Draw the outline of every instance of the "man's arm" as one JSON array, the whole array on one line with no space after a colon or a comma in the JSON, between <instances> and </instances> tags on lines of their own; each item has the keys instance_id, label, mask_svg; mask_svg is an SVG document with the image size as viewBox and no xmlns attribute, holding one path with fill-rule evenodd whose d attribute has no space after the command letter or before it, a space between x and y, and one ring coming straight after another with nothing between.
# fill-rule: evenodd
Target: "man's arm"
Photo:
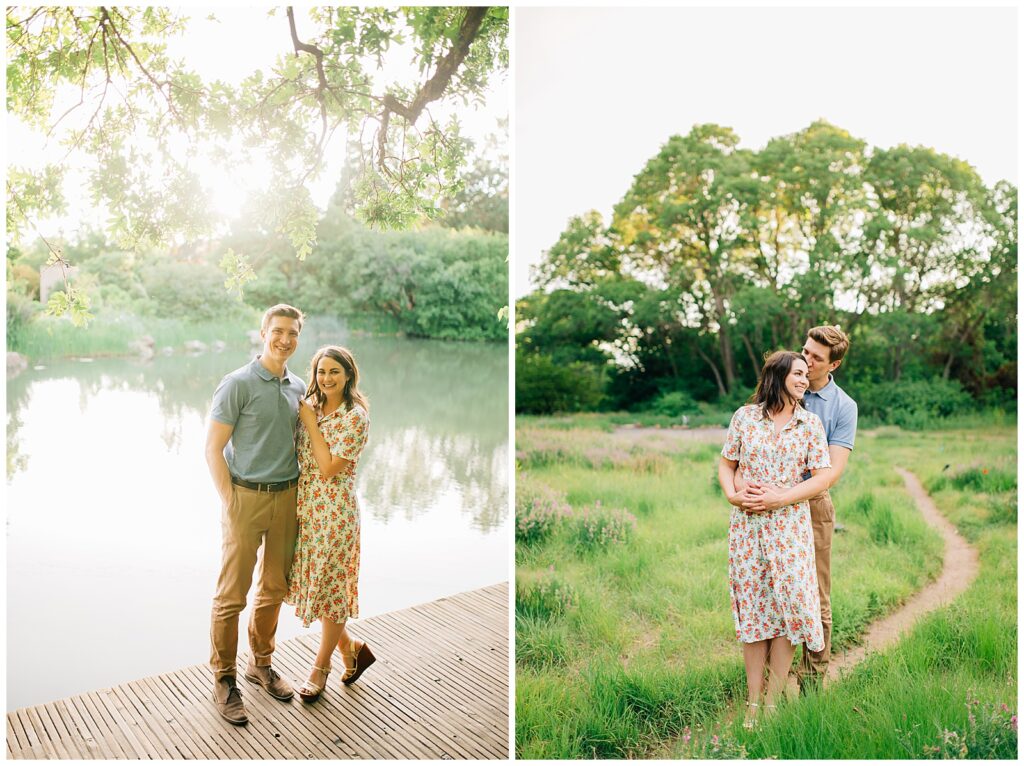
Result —
<instances>
[{"instance_id":1,"label":"man's arm","mask_svg":"<svg viewBox=\"0 0 1024 766\"><path fill-rule=\"evenodd\" d=\"M843 446L829 444L829 448L830 460L832 467L827 488L835 485L844 471L847 464L851 449Z\"/></svg>"},{"instance_id":2,"label":"man's arm","mask_svg":"<svg viewBox=\"0 0 1024 766\"><path fill-rule=\"evenodd\" d=\"M233 492L230 473L223 452L233 433L233 426L211 419L207 436L205 454L207 464L216 489L225 507L230 503Z\"/></svg>"},{"instance_id":3,"label":"man's arm","mask_svg":"<svg viewBox=\"0 0 1024 766\"><path fill-rule=\"evenodd\" d=\"M811 469L812 477L790 488L785 488L774 485L760 485L760 495L748 494L749 500L743 502L742 507L745 511L760 512L773 510L807 500L819 494L830 487L833 482L831 478L835 468L823 468L821 469Z\"/></svg>"}]
</instances>

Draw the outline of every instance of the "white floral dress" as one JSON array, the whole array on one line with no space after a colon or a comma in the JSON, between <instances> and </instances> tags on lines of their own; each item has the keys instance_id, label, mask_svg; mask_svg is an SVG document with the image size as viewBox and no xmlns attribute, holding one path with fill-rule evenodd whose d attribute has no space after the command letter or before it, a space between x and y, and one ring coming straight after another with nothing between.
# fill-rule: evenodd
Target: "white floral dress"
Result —
<instances>
[{"instance_id":1,"label":"white floral dress","mask_svg":"<svg viewBox=\"0 0 1024 766\"><path fill-rule=\"evenodd\" d=\"M296 607L296 614L307 628L313 621L326 618L335 623L358 617L358 581L360 557L360 518L355 489L357 461L367 439L370 421L364 408L357 405L348 410L344 405L317 421L332 455L353 461L331 478L323 478L313 455L308 432L300 425L298 429L297 452L300 471L297 499L298 532L293 560L288 578L289 589L286 602Z\"/></svg>"},{"instance_id":2,"label":"white floral dress","mask_svg":"<svg viewBox=\"0 0 1024 766\"><path fill-rule=\"evenodd\" d=\"M812 651L820 651L824 646L816 571L812 528L808 503L803 502L764 513L747 513L733 505L729 533L729 571L731 602L738 641L749 643L786 635L792 644L806 643ZM743 480L791 487L801 482L806 470L831 467L824 427L817 416L798 406L793 417L776 437L772 420L764 418L760 405L747 405L737 410L731 421L722 455L727 459L738 461Z\"/></svg>"}]
</instances>

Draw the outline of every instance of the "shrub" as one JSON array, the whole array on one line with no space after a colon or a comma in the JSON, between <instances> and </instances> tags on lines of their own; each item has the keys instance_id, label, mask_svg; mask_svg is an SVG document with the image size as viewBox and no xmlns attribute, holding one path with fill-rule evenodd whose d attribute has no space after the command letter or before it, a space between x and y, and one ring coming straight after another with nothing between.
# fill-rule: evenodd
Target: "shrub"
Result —
<instances>
[{"instance_id":1,"label":"shrub","mask_svg":"<svg viewBox=\"0 0 1024 766\"><path fill-rule=\"evenodd\" d=\"M517 620L524 617L538 620L549 620L563 614L578 603L578 594L570 584L564 582L556 575L553 566L539 580L526 584L516 583L516 610Z\"/></svg>"},{"instance_id":2,"label":"shrub","mask_svg":"<svg viewBox=\"0 0 1024 766\"><path fill-rule=\"evenodd\" d=\"M598 501L592 506L584 508L574 514L571 520L572 530L572 538L578 548L586 550L625 543L636 529L636 518L625 509L606 509Z\"/></svg>"},{"instance_id":3,"label":"shrub","mask_svg":"<svg viewBox=\"0 0 1024 766\"><path fill-rule=\"evenodd\" d=\"M567 365L556 364L550 356L518 351L516 357L515 390L516 412L545 414L596 409L602 400L604 370L595 365L583 362L573 362Z\"/></svg>"},{"instance_id":4,"label":"shrub","mask_svg":"<svg viewBox=\"0 0 1024 766\"><path fill-rule=\"evenodd\" d=\"M697 403L687 391L676 391L664 392L654 399L652 405L652 410L658 414L674 417L678 417L687 413L695 413L699 411Z\"/></svg>"},{"instance_id":5,"label":"shrub","mask_svg":"<svg viewBox=\"0 0 1024 766\"><path fill-rule=\"evenodd\" d=\"M933 480L929 485L930 490L934 492L951 486L959 490L966 490L985 493L998 493L1015 491L1017 487L1016 473L999 469L970 466L950 475L943 475Z\"/></svg>"},{"instance_id":6,"label":"shrub","mask_svg":"<svg viewBox=\"0 0 1024 766\"><path fill-rule=\"evenodd\" d=\"M918 430L929 427L936 418L944 418L973 411L976 405L958 381L934 379L880 383L851 386L850 394L858 402L859 416L872 418L884 423L898 425L904 428Z\"/></svg>"},{"instance_id":7,"label":"shrub","mask_svg":"<svg viewBox=\"0 0 1024 766\"><path fill-rule=\"evenodd\" d=\"M517 543L532 544L546 540L555 529L560 521L572 512L565 499L565 495L545 486L521 485L516 491L516 523L515 534Z\"/></svg>"}]
</instances>

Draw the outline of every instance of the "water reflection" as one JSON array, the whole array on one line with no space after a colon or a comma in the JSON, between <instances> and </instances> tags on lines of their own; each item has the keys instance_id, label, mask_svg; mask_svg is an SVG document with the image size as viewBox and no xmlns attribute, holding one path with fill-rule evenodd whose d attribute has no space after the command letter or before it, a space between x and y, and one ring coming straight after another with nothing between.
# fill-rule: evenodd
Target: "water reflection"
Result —
<instances>
[{"instance_id":1,"label":"water reflection","mask_svg":"<svg viewBox=\"0 0 1024 766\"><path fill-rule=\"evenodd\" d=\"M22 707L206 661L210 602L219 562L220 532L218 505L202 453L211 395L222 376L252 358L245 341L223 352L191 356L53 362L7 381L8 708ZM294 369L303 371L316 347L327 342L347 344L356 353L371 403L371 437L361 463L359 492L364 513L360 610L365 617L504 580L509 577L507 386L507 351L502 347L356 336L314 324L304 330ZM277 634L283 639L305 632L286 608Z\"/></svg>"}]
</instances>

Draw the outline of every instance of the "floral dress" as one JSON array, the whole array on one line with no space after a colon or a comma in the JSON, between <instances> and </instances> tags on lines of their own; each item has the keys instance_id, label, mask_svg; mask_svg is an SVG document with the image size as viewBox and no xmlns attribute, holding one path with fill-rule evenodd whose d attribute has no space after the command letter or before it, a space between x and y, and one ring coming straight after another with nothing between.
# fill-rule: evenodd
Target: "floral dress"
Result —
<instances>
[{"instance_id":1,"label":"floral dress","mask_svg":"<svg viewBox=\"0 0 1024 766\"><path fill-rule=\"evenodd\" d=\"M820 651L824 645L816 571L813 536L808 501L763 513L749 513L732 506L729 536L729 573L731 602L738 641L748 643L785 636L794 644L806 643L812 651ZM772 420L764 418L760 405L746 405L733 415L722 454L726 459L738 461L743 480L790 487L800 483L806 470L831 467L824 427L817 416L799 406L776 438Z\"/></svg>"},{"instance_id":2,"label":"floral dress","mask_svg":"<svg viewBox=\"0 0 1024 766\"><path fill-rule=\"evenodd\" d=\"M286 602L296 607L296 614L307 628L313 621L325 618L335 623L358 617L358 580L360 556L360 518L355 489L356 463L365 444L369 428L368 414L357 404L349 410L343 405L332 413L318 419L318 425L333 455L353 462L330 478L323 478L312 452L309 435L303 426L298 427L297 450L300 473L297 498L298 532L293 560L288 578L289 587Z\"/></svg>"}]
</instances>

